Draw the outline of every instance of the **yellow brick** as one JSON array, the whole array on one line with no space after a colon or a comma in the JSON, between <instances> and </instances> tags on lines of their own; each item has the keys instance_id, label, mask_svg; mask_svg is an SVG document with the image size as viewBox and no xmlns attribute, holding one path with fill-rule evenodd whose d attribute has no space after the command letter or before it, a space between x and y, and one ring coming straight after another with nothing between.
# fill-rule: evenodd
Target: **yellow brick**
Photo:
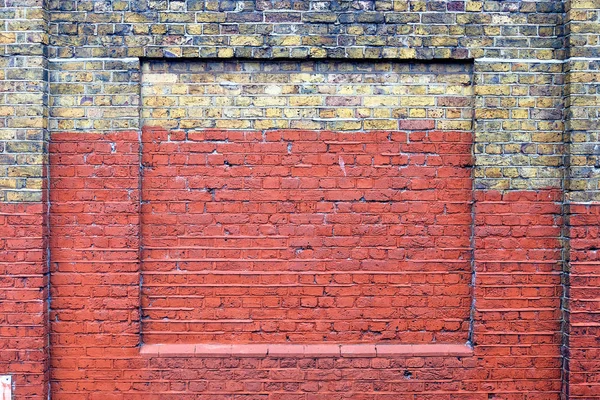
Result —
<instances>
[{"instance_id":1,"label":"yellow brick","mask_svg":"<svg viewBox=\"0 0 600 400\"><path fill-rule=\"evenodd\" d=\"M321 47L310 47L310 48L309 52L311 57L316 58L323 58L327 57L327 50Z\"/></svg>"},{"instance_id":2,"label":"yellow brick","mask_svg":"<svg viewBox=\"0 0 600 400\"><path fill-rule=\"evenodd\" d=\"M510 86L500 85L477 85L475 89L475 94L480 95L510 95Z\"/></svg>"},{"instance_id":3,"label":"yellow brick","mask_svg":"<svg viewBox=\"0 0 600 400\"><path fill-rule=\"evenodd\" d=\"M31 179L27 179L25 183L25 188L28 189L42 189L44 180L42 179L29 178Z\"/></svg>"},{"instance_id":4,"label":"yellow brick","mask_svg":"<svg viewBox=\"0 0 600 400\"><path fill-rule=\"evenodd\" d=\"M221 118L223 115L223 110L220 108L206 108L208 109L204 109L204 117L209 118ZM188 109L188 117L201 115L201 114L203 110L201 109Z\"/></svg>"},{"instance_id":5,"label":"yellow brick","mask_svg":"<svg viewBox=\"0 0 600 400\"><path fill-rule=\"evenodd\" d=\"M219 48L217 53L220 58L230 58L234 56L234 50L231 48Z\"/></svg>"},{"instance_id":6,"label":"yellow brick","mask_svg":"<svg viewBox=\"0 0 600 400\"><path fill-rule=\"evenodd\" d=\"M426 116L426 109L424 109L410 108L408 112L409 117L414 118L425 118Z\"/></svg>"},{"instance_id":7,"label":"yellow brick","mask_svg":"<svg viewBox=\"0 0 600 400\"><path fill-rule=\"evenodd\" d=\"M277 118L282 116L282 109L278 108L269 108L265 109L265 116L269 118Z\"/></svg>"},{"instance_id":8,"label":"yellow brick","mask_svg":"<svg viewBox=\"0 0 600 400\"><path fill-rule=\"evenodd\" d=\"M170 89L170 93L174 95L183 95L187 94L188 90L188 86L184 84L176 84L169 87Z\"/></svg>"},{"instance_id":9,"label":"yellow brick","mask_svg":"<svg viewBox=\"0 0 600 400\"><path fill-rule=\"evenodd\" d=\"M46 125L46 119L41 117L20 117L16 118L10 118L8 122L9 128L44 128Z\"/></svg>"},{"instance_id":10,"label":"yellow brick","mask_svg":"<svg viewBox=\"0 0 600 400\"><path fill-rule=\"evenodd\" d=\"M318 83L325 82L326 78L325 75L321 74L299 73L295 73L290 75L290 81L294 82L311 83Z\"/></svg>"},{"instance_id":11,"label":"yellow brick","mask_svg":"<svg viewBox=\"0 0 600 400\"><path fill-rule=\"evenodd\" d=\"M280 37L281 43L279 43L283 46L297 46L301 45L301 37L299 36L282 36L284 37Z\"/></svg>"},{"instance_id":12,"label":"yellow brick","mask_svg":"<svg viewBox=\"0 0 600 400\"><path fill-rule=\"evenodd\" d=\"M230 39L230 45L235 46L259 46L263 45L263 37L259 35L250 36L250 35L247 36L242 35L238 36L232 36Z\"/></svg>"},{"instance_id":13,"label":"yellow brick","mask_svg":"<svg viewBox=\"0 0 600 400\"><path fill-rule=\"evenodd\" d=\"M210 97L198 96L182 96L180 97L179 98L179 105L182 106L206 106L210 105L211 99ZM227 100L231 101L231 98Z\"/></svg>"},{"instance_id":14,"label":"yellow brick","mask_svg":"<svg viewBox=\"0 0 600 400\"><path fill-rule=\"evenodd\" d=\"M436 128L444 130L472 130L472 124L470 120L440 120L436 122Z\"/></svg>"},{"instance_id":15,"label":"yellow brick","mask_svg":"<svg viewBox=\"0 0 600 400\"><path fill-rule=\"evenodd\" d=\"M235 98L235 105L239 107L247 107L252 105L253 103L253 98L247 97L240 97L242 96Z\"/></svg>"},{"instance_id":16,"label":"yellow brick","mask_svg":"<svg viewBox=\"0 0 600 400\"><path fill-rule=\"evenodd\" d=\"M197 129L206 128L210 128L214 127L214 120L206 120L208 119L199 120L193 119L195 120L182 120L179 124L179 128L184 129L191 129L195 128Z\"/></svg>"},{"instance_id":17,"label":"yellow brick","mask_svg":"<svg viewBox=\"0 0 600 400\"><path fill-rule=\"evenodd\" d=\"M25 191L19 190L21 191L7 191L7 201L12 202L38 202L42 200L42 191L40 190Z\"/></svg>"},{"instance_id":18,"label":"yellow brick","mask_svg":"<svg viewBox=\"0 0 600 400\"><path fill-rule=\"evenodd\" d=\"M7 189L16 188L17 186L17 179L13 178L0 178L0 188Z\"/></svg>"},{"instance_id":19,"label":"yellow brick","mask_svg":"<svg viewBox=\"0 0 600 400\"><path fill-rule=\"evenodd\" d=\"M0 106L0 116L6 116L13 115L15 111L14 107L8 106Z\"/></svg>"},{"instance_id":20,"label":"yellow brick","mask_svg":"<svg viewBox=\"0 0 600 400\"><path fill-rule=\"evenodd\" d=\"M267 119L263 120L255 120L254 123L254 128L262 130L267 129L283 129L288 128L289 124L290 123L286 120L272 120Z\"/></svg>"},{"instance_id":21,"label":"yellow brick","mask_svg":"<svg viewBox=\"0 0 600 400\"><path fill-rule=\"evenodd\" d=\"M592 9L596 10L596 9L600 8L600 0L572 0L570 5L571 9Z\"/></svg>"},{"instance_id":22,"label":"yellow brick","mask_svg":"<svg viewBox=\"0 0 600 400\"><path fill-rule=\"evenodd\" d=\"M327 124L327 129L344 131L359 130L363 127L361 121L328 121Z\"/></svg>"},{"instance_id":23,"label":"yellow brick","mask_svg":"<svg viewBox=\"0 0 600 400\"><path fill-rule=\"evenodd\" d=\"M213 101L214 101L214 105L219 106L233 106L234 104L234 99L230 97L215 97ZM210 104L210 100L209 98L209 103L207 104Z\"/></svg>"},{"instance_id":24,"label":"yellow brick","mask_svg":"<svg viewBox=\"0 0 600 400\"><path fill-rule=\"evenodd\" d=\"M416 49L412 48L413 49L402 48L400 49L399 58L402 59L414 59L416 56Z\"/></svg>"},{"instance_id":25,"label":"yellow brick","mask_svg":"<svg viewBox=\"0 0 600 400\"><path fill-rule=\"evenodd\" d=\"M400 104L403 106L431 106L435 105L435 98L433 97L420 97L409 96L405 97L401 97L400 100Z\"/></svg>"},{"instance_id":26,"label":"yellow brick","mask_svg":"<svg viewBox=\"0 0 600 400\"><path fill-rule=\"evenodd\" d=\"M0 44L9 44L14 43L16 38L16 34L15 33L3 32L1 33L0 34Z\"/></svg>"},{"instance_id":27,"label":"yellow brick","mask_svg":"<svg viewBox=\"0 0 600 400\"><path fill-rule=\"evenodd\" d=\"M363 106L370 107L390 106L394 106L399 104L399 98L394 96L365 96L363 99Z\"/></svg>"},{"instance_id":28,"label":"yellow brick","mask_svg":"<svg viewBox=\"0 0 600 400\"><path fill-rule=\"evenodd\" d=\"M316 121L312 121L303 119L300 120L294 120L290 121L290 128L295 129L320 130L325 128L325 124ZM328 128L331 129L333 128Z\"/></svg>"},{"instance_id":29,"label":"yellow brick","mask_svg":"<svg viewBox=\"0 0 600 400\"><path fill-rule=\"evenodd\" d=\"M391 114L390 109L385 109L377 108L373 110L373 117L376 118L390 118ZM353 116L353 110L346 110L350 112L348 116L346 117L350 117ZM343 110L339 110L338 109L338 114L339 112Z\"/></svg>"},{"instance_id":30,"label":"yellow brick","mask_svg":"<svg viewBox=\"0 0 600 400\"><path fill-rule=\"evenodd\" d=\"M187 24L186 27L187 33L191 35L200 35L203 33L202 30L202 24Z\"/></svg>"},{"instance_id":31,"label":"yellow brick","mask_svg":"<svg viewBox=\"0 0 600 400\"><path fill-rule=\"evenodd\" d=\"M289 106L318 106L324 104L324 98L320 96L293 96L289 98Z\"/></svg>"},{"instance_id":32,"label":"yellow brick","mask_svg":"<svg viewBox=\"0 0 600 400\"><path fill-rule=\"evenodd\" d=\"M53 108L52 111L52 116L56 117L67 118L80 118L85 116L85 109L83 108Z\"/></svg>"},{"instance_id":33,"label":"yellow brick","mask_svg":"<svg viewBox=\"0 0 600 400\"><path fill-rule=\"evenodd\" d=\"M165 73L154 74L148 73L150 74L142 74L142 82L153 83L173 83L177 82L179 76L175 74Z\"/></svg>"},{"instance_id":34,"label":"yellow brick","mask_svg":"<svg viewBox=\"0 0 600 400\"><path fill-rule=\"evenodd\" d=\"M286 98L284 97L278 97L273 96L269 97L256 97L252 98L251 104L255 106L261 107L264 106L285 106L286 104Z\"/></svg>"},{"instance_id":35,"label":"yellow brick","mask_svg":"<svg viewBox=\"0 0 600 400\"><path fill-rule=\"evenodd\" d=\"M246 129L251 128L251 121L247 120L217 120L215 126L216 128L227 129Z\"/></svg>"},{"instance_id":36,"label":"yellow brick","mask_svg":"<svg viewBox=\"0 0 600 400\"><path fill-rule=\"evenodd\" d=\"M341 109L336 109L335 113L337 118L351 118L355 117L355 111L354 109L344 108L339 108ZM389 117L389 111L386 115L380 116L383 117ZM388 110L384 110L382 111L386 111Z\"/></svg>"},{"instance_id":37,"label":"yellow brick","mask_svg":"<svg viewBox=\"0 0 600 400\"><path fill-rule=\"evenodd\" d=\"M328 108L330 109L321 109L319 112L319 117L322 118L335 118L337 113L336 114L336 110L334 109Z\"/></svg>"},{"instance_id":38,"label":"yellow brick","mask_svg":"<svg viewBox=\"0 0 600 400\"><path fill-rule=\"evenodd\" d=\"M482 10L483 2L479 1L467 1L465 6L465 10L468 12L475 12L480 11Z\"/></svg>"},{"instance_id":39,"label":"yellow brick","mask_svg":"<svg viewBox=\"0 0 600 400\"><path fill-rule=\"evenodd\" d=\"M512 118L519 119L524 119L529 118L529 113L527 109L514 109L516 110L512 110L511 113Z\"/></svg>"},{"instance_id":40,"label":"yellow brick","mask_svg":"<svg viewBox=\"0 0 600 400\"><path fill-rule=\"evenodd\" d=\"M177 104L177 100L183 101L187 97L181 97L179 98L174 96L172 97L168 97L164 96L158 97L152 96L154 97L147 97L143 99L143 105L147 107L153 108L160 107L169 107L173 106Z\"/></svg>"},{"instance_id":41,"label":"yellow brick","mask_svg":"<svg viewBox=\"0 0 600 400\"><path fill-rule=\"evenodd\" d=\"M392 120L365 120L364 123L364 128L367 129L383 130L388 129L398 129L398 121L394 119Z\"/></svg>"}]
</instances>

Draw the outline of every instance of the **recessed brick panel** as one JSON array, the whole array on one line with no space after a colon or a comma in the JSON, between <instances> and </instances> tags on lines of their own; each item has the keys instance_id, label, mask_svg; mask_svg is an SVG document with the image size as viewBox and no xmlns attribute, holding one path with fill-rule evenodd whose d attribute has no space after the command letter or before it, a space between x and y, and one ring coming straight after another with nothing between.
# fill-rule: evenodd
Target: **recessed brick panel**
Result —
<instances>
[{"instance_id":1,"label":"recessed brick panel","mask_svg":"<svg viewBox=\"0 0 600 400\"><path fill-rule=\"evenodd\" d=\"M203 61L199 62L148 62L143 65L143 154L142 201L143 334L145 343L186 342L364 342L393 339L404 343L463 342L468 340L471 267L471 113L471 73L470 64L396 63ZM463 130L440 130L435 127L455 127Z\"/></svg>"},{"instance_id":2,"label":"recessed brick panel","mask_svg":"<svg viewBox=\"0 0 600 400\"><path fill-rule=\"evenodd\" d=\"M226 129L252 129L259 130L284 128L347 131L415 129L470 130L472 123L472 96L473 90L472 63L415 63L347 61L225 61L150 61L142 64L142 116L144 126L159 126L164 128L193 129L211 128Z\"/></svg>"}]
</instances>

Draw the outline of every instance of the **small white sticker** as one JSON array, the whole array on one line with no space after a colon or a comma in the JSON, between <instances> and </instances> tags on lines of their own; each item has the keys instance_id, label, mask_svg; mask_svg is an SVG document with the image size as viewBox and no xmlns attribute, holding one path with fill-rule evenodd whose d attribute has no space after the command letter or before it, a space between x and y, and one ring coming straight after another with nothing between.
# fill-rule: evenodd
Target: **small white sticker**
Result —
<instances>
[{"instance_id":1,"label":"small white sticker","mask_svg":"<svg viewBox=\"0 0 600 400\"><path fill-rule=\"evenodd\" d=\"M0 377L0 400L11 400L12 398L12 380L10 375L3 375L1 376Z\"/></svg>"}]
</instances>

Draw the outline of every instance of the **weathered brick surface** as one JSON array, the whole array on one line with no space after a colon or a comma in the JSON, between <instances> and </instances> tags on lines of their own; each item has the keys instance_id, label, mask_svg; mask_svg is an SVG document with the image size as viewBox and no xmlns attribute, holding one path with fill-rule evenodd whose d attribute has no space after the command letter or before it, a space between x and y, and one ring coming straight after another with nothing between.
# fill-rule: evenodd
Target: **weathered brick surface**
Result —
<instances>
[{"instance_id":1,"label":"weathered brick surface","mask_svg":"<svg viewBox=\"0 0 600 400\"><path fill-rule=\"evenodd\" d=\"M266 132L209 130L188 132L144 129L142 197L143 327L145 343L188 342L341 342L393 340L403 343L438 342L464 343L468 341L471 267L471 133L454 131L378 131L363 133L283 130Z\"/></svg>"},{"instance_id":2,"label":"weathered brick surface","mask_svg":"<svg viewBox=\"0 0 600 400\"><path fill-rule=\"evenodd\" d=\"M105 134L54 134L51 152L53 200L51 252L54 258L51 285L54 305L51 320L52 336L53 396L60 399L81 398L238 398L293 399L339 398L476 399L500 398L515 399L559 399L561 386L560 255L561 204L559 191L522 191L503 195L498 192L477 192L475 214L476 303L472 339L474 356L425 355L416 345L414 354L389 357L364 354L358 357L262 357L250 356L216 357L175 355L161 356L140 354L140 327L144 325L138 307L140 274L146 273L143 254L138 252L139 191L132 186L139 178L138 133ZM176 213L180 207L174 202L172 209ZM142 212L142 227L148 214ZM142 205L151 209L151 202Z\"/></svg>"},{"instance_id":3,"label":"weathered brick surface","mask_svg":"<svg viewBox=\"0 0 600 400\"><path fill-rule=\"evenodd\" d=\"M48 317L47 310L48 284L45 223L45 207L40 203L5 203L0 205L0 372L11 374L15 386L14 397L21 399L39 399L47 397L48 383L48 349L47 344L49 331L47 321Z\"/></svg>"},{"instance_id":4,"label":"weathered brick surface","mask_svg":"<svg viewBox=\"0 0 600 400\"><path fill-rule=\"evenodd\" d=\"M473 339L476 355L480 355L489 381L484 383L482 387L516 389L515 397L551 398L551 394L541 394L545 390L553 390L558 392L561 388L561 346L562 246L561 240L562 220L561 192L557 190L517 191L503 193L491 191L475 191L474 276L474 324Z\"/></svg>"},{"instance_id":5,"label":"weathered brick surface","mask_svg":"<svg viewBox=\"0 0 600 400\"><path fill-rule=\"evenodd\" d=\"M600 298L598 267L600 263L598 252L600 217L600 209L597 204L575 204L569 206L569 224L570 248L568 265L569 271L569 278L567 295L568 303L566 318L568 322L565 333L568 385L566 389L570 397L574 399L584 399L596 396L600 388L597 377L598 365L598 358L600 354L600 317L597 312Z\"/></svg>"},{"instance_id":6,"label":"weathered brick surface","mask_svg":"<svg viewBox=\"0 0 600 400\"><path fill-rule=\"evenodd\" d=\"M540 399L563 398L600 399L596 310L598 284L596 270L599 130L598 69L600 29L598 0L533 1L393 0L328 1L92 0L0 0L0 233L1 297L0 373L12 374L18 398L45 398L47 389L46 305L53 307L52 396L58 398L283 398ZM253 130L303 128L361 132L369 130L472 130L474 207L471 221L473 265L470 319L474 357L370 357L313 360L301 358L170 358L139 356L140 331L141 209L141 130L145 119L167 130L244 127ZM189 101L198 94L178 91L212 85L186 81L185 68L229 61L229 65L282 66L370 66L360 74L374 80L362 87L380 90L417 90L396 96L399 106L373 103L365 105L303 103L316 96L305 83L296 94L293 72L270 74L285 79L278 87L294 86L290 94L263 92L265 102L286 98L286 104L228 107L220 93L204 93L211 105L159 105L151 101ZM50 167L57 174L49 193L46 183L48 129L55 134L57 151ZM449 70L466 76L471 83L460 95L450 94ZM50 211L55 224L50 249L46 249L44 204L50 192ZM342 85L335 85L335 95L363 101L370 95L346 94ZM47 261L56 272L51 297L47 289ZM356 121L339 121L349 114L366 110ZM308 118L284 114L302 107ZM17 256L33 269L23 275ZM398 82L383 82L380 73L398 77ZM28 326L26 334L15 330L17 320ZM214 69L209 75L220 80L226 71ZM460 97L461 104L442 104L450 97ZM154 81L143 81L156 67ZM176 83L161 80L174 73Z\"/></svg>"},{"instance_id":7,"label":"weathered brick surface","mask_svg":"<svg viewBox=\"0 0 600 400\"><path fill-rule=\"evenodd\" d=\"M472 65L467 63L412 63L327 61L311 62L304 61L250 62L245 61L173 62L146 62L142 69L142 116L144 126L184 129L214 128L223 129L322 129L342 131L394 130L407 129L472 130Z\"/></svg>"}]
</instances>

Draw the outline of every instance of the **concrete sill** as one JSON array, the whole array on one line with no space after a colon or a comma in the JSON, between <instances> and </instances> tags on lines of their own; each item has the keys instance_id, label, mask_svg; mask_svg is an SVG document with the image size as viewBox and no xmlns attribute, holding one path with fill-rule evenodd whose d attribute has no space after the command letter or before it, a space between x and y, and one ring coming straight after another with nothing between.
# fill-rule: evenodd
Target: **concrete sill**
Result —
<instances>
[{"instance_id":1,"label":"concrete sill","mask_svg":"<svg viewBox=\"0 0 600 400\"><path fill-rule=\"evenodd\" d=\"M139 354L150 357L281 357L310 358L363 357L363 358L390 357L429 357L452 356L473 356L473 350L471 346L466 344L268 344L143 344Z\"/></svg>"}]
</instances>

